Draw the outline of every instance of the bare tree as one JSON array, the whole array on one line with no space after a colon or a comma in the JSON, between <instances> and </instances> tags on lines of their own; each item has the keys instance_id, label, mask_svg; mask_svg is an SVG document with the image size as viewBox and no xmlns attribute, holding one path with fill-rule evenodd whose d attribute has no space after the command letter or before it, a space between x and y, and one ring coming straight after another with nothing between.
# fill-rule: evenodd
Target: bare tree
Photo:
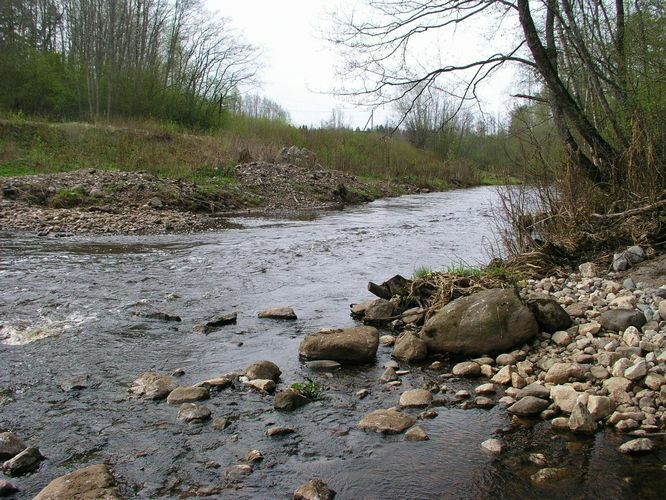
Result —
<instances>
[{"instance_id":1,"label":"bare tree","mask_svg":"<svg viewBox=\"0 0 666 500\"><path fill-rule=\"evenodd\" d=\"M655 106L649 102L634 98L637 87L645 88L657 83L663 90L664 73L651 75L631 61L630 54L656 52L648 37L640 32L640 25L658 18L663 29L664 7L662 2L649 0L630 2L621 0L369 0L367 11L337 18L336 34L331 39L346 51L347 61L346 73L360 78L363 86L346 90L350 94L369 98L375 103L399 100L409 95L414 106L427 88L445 86L444 79L454 74L465 79L459 94L460 100L475 99L478 85L506 63L518 65L535 74L545 89L545 95L520 94L522 98L547 101L570 160L591 180L608 188L616 188L623 183L629 154L631 137L636 125L646 126ZM477 23L487 23L516 34L513 42L496 51L480 48L478 57L460 62L429 65L411 59L410 50L434 31L471 29ZM653 128L645 131L657 145L664 135L652 121ZM663 52L663 32L659 38Z\"/></svg>"}]
</instances>

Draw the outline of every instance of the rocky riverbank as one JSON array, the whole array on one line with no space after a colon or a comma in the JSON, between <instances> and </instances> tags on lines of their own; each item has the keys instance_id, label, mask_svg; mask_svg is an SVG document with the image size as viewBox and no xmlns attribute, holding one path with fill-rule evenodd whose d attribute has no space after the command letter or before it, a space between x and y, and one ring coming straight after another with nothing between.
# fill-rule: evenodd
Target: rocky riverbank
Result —
<instances>
[{"instance_id":1,"label":"rocky riverbank","mask_svg":"<svg viewBox=\"0 0 666 500\"><path fill-rule=\"evenodd\" d=\"M11 231L16 230L58 235L76 233L105 234L150 234L199 232L229 227L223 216L263 213L287 215L313 210L339 208L345 205L370 201L377 198L418 192L415 186L371 180L361 180L354 176L322 167L306 150L287 148L274 163L254 162L238 164L230 172L213 174L203 184L163 178L140 172L126 172L85 169L74 172L13 177L0 177L0 230Z\"/></svg>"},{"instance_id":2,"label":"rocky riverbank","mask_svg":"<svg viewBox=\"0 0 666 500\"><path fill-rule=\"evenodd\" d=\"M482 317L483 308L459 299L428 312L426 303L403 311L415 282L392 280L393 286L378 286L388 297L351 310L369 324L350 328L332 328L306 335L290 356L301 356L312 383L290 383L303 377L264 359L227 374L210 373L210 378L191 378L182 370L136 372L113 396L119 401L132 401L132 410L143 415L157 408L166 420L146 421L145 425L159 427L169 424L169 433L185 440L198 435L204 448L225 436L224 446L215 444L212 449L232 448L231 458L202 460L200 467L216 477L208 484L198 478L173 482L157 496L199 496L232 495L268 469L289 461L292 453L323 454L306 433L325 435L318 443L325 447L339 440L345 441L345 452L357 457L380 443L392 442L394 454L397 447L445 445L446 436L436 427L457 412L489 419L506 410L512 422L464 445L494 456L493 462L528 469L527 482L545 488L577 477L578 471L553 450L564 440L573 447L603 428L620 436L616 455L645 453L663 457L665 316L663 269L666 259L661 255L626 273L607 273L586 265L583 273L517 282L519 300L513 301L513 287L489 290L510 317L515 310L533 336L504 351L449 355L428 339L439 310L461 308ZM17 477L0 488L23 487L24 475L35 469L42 497L69 498L86 485L93 485L110 498L130 497L142 487L128 478L133 465L120 460L99 464L110 444L104 442L82 469L66 464L68 475L50 483L39 475L56 463L28 431L17 435L0 437L12 448L3 467L6 474ZM218 342L236 318L231 315L223 319L216 317L183 334ZM274 309L260 312L261 321L280 321L284 331L299 335L297 314L294 310ZM297 492L295 498L332 498L333 492L315 478ZM515 443L523 429L552 429L552 436L527 447ZM171 325L183 323L175 315L134 313L138 317ZM315 415L345 415L334 424L311 424ZM62 391L87 391L92 399L95 389L75 380ZM149 464L151 452L141 449L130 459ZM372 379L359 388L356 381L370 373ZM267 491L254 483L257 496ZM377 363L385 372L373 375Z\"/></svg>"}]
</instances>

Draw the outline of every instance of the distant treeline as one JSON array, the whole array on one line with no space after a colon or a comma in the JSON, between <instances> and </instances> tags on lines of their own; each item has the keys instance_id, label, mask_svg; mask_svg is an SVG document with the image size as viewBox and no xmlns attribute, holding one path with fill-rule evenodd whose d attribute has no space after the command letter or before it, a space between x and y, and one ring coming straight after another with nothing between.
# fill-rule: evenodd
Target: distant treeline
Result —
<instances>
[{"instance_id":1,"label":"distant treeline","mask_svg":"<svg viewBox=\"0 0 666 500\"><path fill-rule=\"evenodd\" d=\"M155 118L205 128L221 123L230 96L236 93L239 85L253 79L256 74L258 50L246 42L231 28L227 19L210 17L200 0L1 0L0 10L0 109L59 119L108 119L115 116Z\"/></svg>"}]
</instances>

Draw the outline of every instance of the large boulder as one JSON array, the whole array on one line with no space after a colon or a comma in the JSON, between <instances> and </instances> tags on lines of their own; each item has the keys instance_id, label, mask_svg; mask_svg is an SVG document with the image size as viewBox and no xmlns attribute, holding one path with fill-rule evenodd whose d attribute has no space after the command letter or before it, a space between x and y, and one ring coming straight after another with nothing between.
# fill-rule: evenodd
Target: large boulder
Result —
<instances>
[{"instance_id":1,"label":"large boulder","mask_svg":"<svg viewBox=\"0 0 666 500\"><path fill-rule=\"evenodd\" d=\"M120 500L122 497L117 487L114 479L107 465L103 464L97 464L77 470L71 473L55 479L48 484L35 498L35 500L41 500L78 499L87 500L97 499Z\"/></svg>"},{"instance_id":2,"label":"large boulder","mask_svg":"<svg viewBox=\"0 0 666 500\"><path fill-rule=\"evenodd\" d=\"M371 361L375 358L379 343L379 331L373 327L365 326L360 327L341 329L326 329L306 336L299 347L300 356L309 360L332 360L344 363L361 363Z\"/></svg>"},{"instance_id":3,"label":"large boulder","mask_svg":"<svg viewBox=\"0 0 666 500\"><path fill-rule=\"evenodd\" d=\"M465 297L460 298L448 304L429 319L424 326L420 334L430 353L443 353L448 352L472 355L486 354L490 352L509 351L515 347L523 344L537 335L539 328L532 312L521 302L514 289L490 289Z\"/></svg>"}]
</instances>

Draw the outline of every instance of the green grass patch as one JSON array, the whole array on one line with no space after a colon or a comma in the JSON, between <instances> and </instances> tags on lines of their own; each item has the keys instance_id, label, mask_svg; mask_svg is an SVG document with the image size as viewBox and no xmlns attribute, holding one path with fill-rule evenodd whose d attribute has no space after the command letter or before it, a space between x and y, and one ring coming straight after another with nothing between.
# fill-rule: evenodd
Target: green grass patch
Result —
<instances>
[{"instance_id":1,"label":"green grass patch","mask_svg":"<svg viewBox=\"0 0 666 500\"><path fill-rule=\"evenodd\" d=\"M320 398L323 394L325 389L323 385L322 385L309 379L307 382L298 382L291 384L291 388L299 392L303 396L311 400L315 400Z\"/></svg>"},{"instance_id":2,"label":"green grass patch","mask_svg":"<svg viewBox=\"0 0 666 500\"><path fill-rule=\"evenodd\" d=\"M433 274L434 272L433 268L429 266L418 266L414 271L412 275L412 279L415 280L419 279L426 278Z\"/></svg>"}]
</instances>

